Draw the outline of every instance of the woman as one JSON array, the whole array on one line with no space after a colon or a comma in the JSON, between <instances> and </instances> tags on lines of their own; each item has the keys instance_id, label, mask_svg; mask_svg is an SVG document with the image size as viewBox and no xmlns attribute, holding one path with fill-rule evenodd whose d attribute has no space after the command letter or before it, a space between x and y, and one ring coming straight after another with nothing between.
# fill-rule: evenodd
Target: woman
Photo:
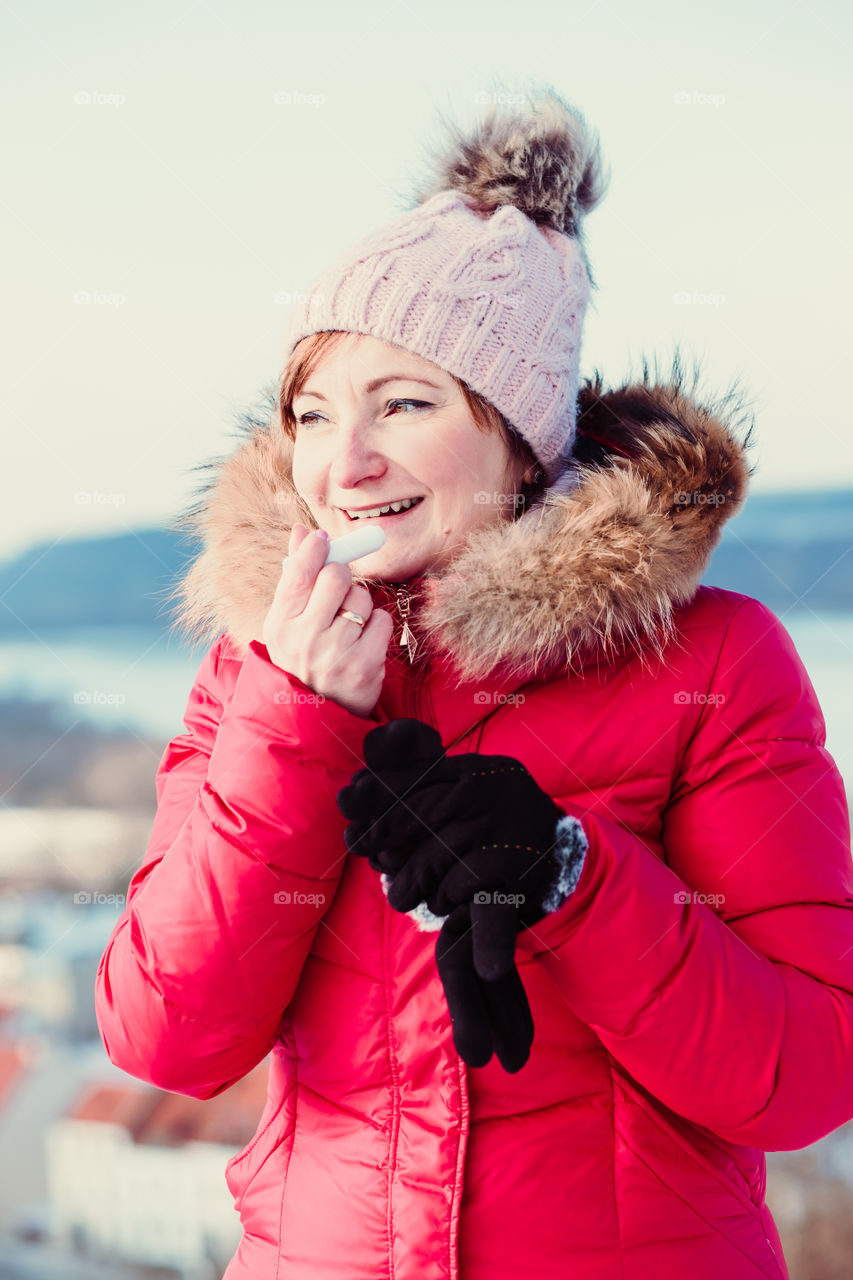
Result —
<instances>
[{"instance_id":1,"label":"woman","mask_svg":"<svg viewBox=\"0 0 853 1280\"><path fill-rule=\"evenodd\" d=\"M675 368L607 390L598 376L578 387L579 337L590 283L580 223L605 190L597 144L578 113L551 92L526 113L497 113L453 143L419 204L340 262L311 293L291 332L275 415L247 422L246 438L187 517L205 545L182 585L181 623L213 640L157 775L158 809L148 849L98 970L97 1020L111 1060L135 1076L198 1099L220 1094L271 1052L268 1100L255 1137L226 1167L244 1234L227 1280L407 1277L468 1280L788 1276L766 1200L764 1151L807 1146L853 1117L853 887L846 799L814 690L785 628L767 607L739 593L698 585L723 525L746 497L748 431L735 393L710 402ZM325 563L326 540L352 530L354 519L382 526L387 542L351 567Z\"/></svg>"}]
</instances>

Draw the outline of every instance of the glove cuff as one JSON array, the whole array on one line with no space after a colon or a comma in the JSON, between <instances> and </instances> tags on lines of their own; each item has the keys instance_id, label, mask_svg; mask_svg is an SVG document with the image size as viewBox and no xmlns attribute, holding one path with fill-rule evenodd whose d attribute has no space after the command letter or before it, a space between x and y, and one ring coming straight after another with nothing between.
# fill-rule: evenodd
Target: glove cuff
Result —
<instances>
[{"instance_id":1,"label":"glove cuff","mask_svg":"<svg viewBox=\"0 0 853 1280\"><path fill-rule=\"evenodd\" d=\"M549 853L557 866L557 875L543 899L542 909L546 915L554 912L565 903L576 887L585 862L588 846L588 838L580 820L573 816L564 814L559 818L555 830L556 843ZM427 932L440 931L447 917L434 914L423 901L413 909L405 913L415 924L420 931ZM391 878L384 872L380 876L380 883L387 899Z\"/></svg>"},{"instance_id":2,"label":"glove cuff","mask_svg":"<svg viewBox=\"0 0 853 1280\"><path fill-rule=\"evenodd\" d=\"M582 871L588 849L588 839L580 820L570 815L563 815L557 822L555 834L557 843L550 852L558 867L557 877L543 899L542 908L547 915L560 908L575 889Z\"/></svg>"}]
</instances>

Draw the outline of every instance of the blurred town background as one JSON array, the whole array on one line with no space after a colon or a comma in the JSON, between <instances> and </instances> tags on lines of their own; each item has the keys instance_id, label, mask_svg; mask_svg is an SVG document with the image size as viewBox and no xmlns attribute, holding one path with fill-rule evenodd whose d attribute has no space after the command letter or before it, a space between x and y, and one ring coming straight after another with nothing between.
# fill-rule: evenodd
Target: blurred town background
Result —
<instances>
[{"instance_id":1,"label":"blurred town background","mask_svg":"<svg viewBox=\"0 0 853 1280\"><path fill-rule=\"evenodd\" d=\"M112 537L42 543L0 565L0 1168L0 1278L173 1277L189 1280L218 1280L239 1240L239 1222L224 1181L224 1165L253 1135L265 1100L265 1062L222 1096L201 1102L147 1087L114 1067L106 1057L95 1022L93 992L96 967L146 846L155 810L154 774L167 740L184 731L181 715L203 652L177 644L165 596L195 544L169 530L150 528ZM753 594L777 612L794 639L824 707L829 744L851 790L853 753L853 491L756 495L727 526L704 581ZM805 1151L769 1154L768 1197L796 1280L839 1280L852 1274L853 1232L849 1211L853 1174L853 1122Z\"/></svg>"}]
</instances>

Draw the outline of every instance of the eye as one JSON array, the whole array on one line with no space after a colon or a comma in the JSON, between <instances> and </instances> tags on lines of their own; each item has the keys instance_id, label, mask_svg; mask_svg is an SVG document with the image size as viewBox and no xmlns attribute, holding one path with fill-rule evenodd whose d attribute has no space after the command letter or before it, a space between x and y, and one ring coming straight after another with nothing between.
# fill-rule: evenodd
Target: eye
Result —
<instances>
[{"instance_id":1,"label":"eye","mask_svg":"<svg viewBox=\"0 0 853 1280\"><path fill-rule=\"evenodd\" d=\"M409 404L418 407L430 407L428 403L412 399L399 399L390 401L388 405L403 404Z\"/></svg>"},{"instance_id":2,"label":"eye","mask_svg":"<svg viewBox=\"0 0 853 1280\"><path fill-rule=\"evenodd\" d=\"M404 404L412 405L417 408L424 407L431 407L430 403L412 399L396 399L388 402L388 407ZM309 426L314 424L307 419L315 419L320 415L315 411L308 411L297 418L298 425ZM401 415L395 414L391 416L399 416Z\"/></svg>"}]
</instances>

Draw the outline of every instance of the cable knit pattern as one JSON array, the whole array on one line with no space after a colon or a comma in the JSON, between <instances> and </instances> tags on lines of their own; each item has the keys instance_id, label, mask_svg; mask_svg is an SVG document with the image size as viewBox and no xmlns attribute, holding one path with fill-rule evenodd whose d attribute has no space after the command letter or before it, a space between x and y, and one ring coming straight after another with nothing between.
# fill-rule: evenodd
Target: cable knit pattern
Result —
<instances>
[{"instance_id":1,"label":"cable knit pattern","mask_svg":"<svg viewBox=\"0 0 853 1280\"><path fill-rule=\"evenodd\" d=\"M304 336L326 330L360 332L397 345L456 375L492 403L527 441L552 484L574 443L582 327L591 286L580 241L549 227L538 225L510 203L487 215L457 191L445 190L365 239L319 278L289 320L285 358Z\"/></svg>"},{"instance_id":2,"label":"cable knit pattern","mask_svg":"<svg viewBox=\"0 0 853 1280\"><path fill-rule=\"evenodd\" d=\"M588 849L588 839L580 820L570 815L559 818L555 831L556 843L551 851L557 859L559 869L557 877L542 904L544 910L548 915L564 904L577 885L585 860ZM435 915L422 901L412 910L406 913L422 932L439 931L447 917ZM391 881L385 872L379 877L386 898Z\"/></svg>"}]
</instances>

